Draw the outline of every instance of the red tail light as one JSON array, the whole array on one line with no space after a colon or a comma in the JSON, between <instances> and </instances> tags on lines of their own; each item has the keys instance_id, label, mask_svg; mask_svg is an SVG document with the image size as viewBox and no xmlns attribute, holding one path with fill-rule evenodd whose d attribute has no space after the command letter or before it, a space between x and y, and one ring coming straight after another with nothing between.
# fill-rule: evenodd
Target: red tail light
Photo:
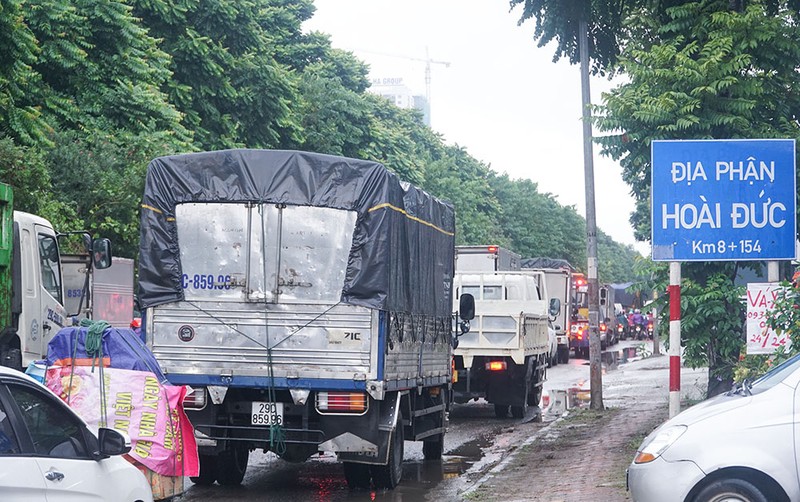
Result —
<instances>
[{"instance_id":1,"label":"red tail light","mask_svg":"<svg viewBox=\"0 0 800 502\"><path fill-rule=\"evenodd\" d=\"M366 411L367 407L367 401L366 394L354 392L318 392L316 398L316 403L318 411L329 412L339 412L362 413Z\"/></svg>"}]
</instances>

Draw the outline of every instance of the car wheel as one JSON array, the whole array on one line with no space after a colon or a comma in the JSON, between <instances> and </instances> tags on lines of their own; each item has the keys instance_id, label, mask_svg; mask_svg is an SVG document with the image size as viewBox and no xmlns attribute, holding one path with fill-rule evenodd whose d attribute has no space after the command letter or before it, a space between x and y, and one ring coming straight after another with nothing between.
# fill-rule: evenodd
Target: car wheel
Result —
<instances>
[{"instance_id":1,"label":"car wheel","mask_svg":"<svg viewBox=\"0 0 800 502\"><path fill-rule=\"evenodd\" d=\"M343 466L345 478L349 488L352 490L366 490L370 489L371 478L369 465L351 462L344 462Z\"/></svg>"},{"instance_id":2,"label":"car wheel","mask_svg":"<svg viewBox=\"0 0 800 502\"><path fill-rule=\"evenodd\" d=\"M245 474L249 457L249 451L247 447L242 445L236 445L230 447L221 453L217 460L217 481L220 485L227 486L231 486L241 484Z\"/></svg>"},{"instance_id":3,"label":"car wheel","mask_svg":"<svg viewBox=\"0 0 800 502\"><path fill-rule=\"evenodd\" d=\"M210 486L216 481L217 475L217 457L210 455L199 455L199 471L198 476L189 478L194 484L202 486Z\"/></svg>"},{"instance_id":4,"label":"car wheel","mask_svg":"<svg viewBox=\"0 0 800 502\"><path fill-rule=\"evenodd\" d=\"M402 478L402 468L404 453L404 447L403 426L399 419L396 428L392 435L388 458L388 463L385 465L371 465L370 470L375 488L380 489L393 489L398 485Z\"/></svg>"},{"instance_id":5,"label":"car wheel","mask_svg":"<svg viewBox=\"0 0 800 502\"><path fill-rule=\"evenodd\" d=\"M694 498L694 502L768 502L768 498L764 495L760 489L748 481L741 479L722 479L713 482L707 486Z\"/></svg>"}]
</instances>

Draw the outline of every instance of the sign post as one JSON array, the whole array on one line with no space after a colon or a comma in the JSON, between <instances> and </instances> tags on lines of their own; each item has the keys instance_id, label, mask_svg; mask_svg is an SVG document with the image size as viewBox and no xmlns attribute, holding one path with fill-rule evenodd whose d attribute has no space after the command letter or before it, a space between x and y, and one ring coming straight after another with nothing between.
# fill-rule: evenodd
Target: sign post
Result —
<instances>
[{"instance_id":1,"label":"sign post","mask_svg":"<svg viewBox=\"0 0 800 502\"><path fill-rule=\"evenodd\" d=\"M680 296L680 261L706 261L787 260L795 258L796 208L795 141L780 139L744 139L740 140L711 140L653 141L651 146L652 260L670 262L670 392L680 392L680 308L673 304L673 296ZM670 396L670 417L679 412L679 399Z\"/></svg>"}]
</instances>

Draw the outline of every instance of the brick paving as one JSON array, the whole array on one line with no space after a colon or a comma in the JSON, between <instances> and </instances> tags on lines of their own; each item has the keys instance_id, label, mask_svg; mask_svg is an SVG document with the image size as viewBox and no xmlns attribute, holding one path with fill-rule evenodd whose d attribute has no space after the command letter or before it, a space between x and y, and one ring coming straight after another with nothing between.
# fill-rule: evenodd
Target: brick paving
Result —
<instances>
[{"instance_id":1,"label":"brick paving","mask_svg":"<svg viewBox=\"0 0 800 502\"><path fill-rule=\"evenodd\" d=\"M632 363L627 371L609 372L603 381L618 390L608 399L603 399L607 410L599 411L589 410L585 405L571 410L568 415L557 420L541 431L533 441L517 448L462 495L462 499L470 501L617 502L630 500L625 484L625 471L642 439L668 417L668 400L667 383L650 370L666 372L666 357ZM705 376L703 372L684 369L682 378L684 385L683 398L700 399L704 392L702 385Z\"/></svg>"}]
</instances>

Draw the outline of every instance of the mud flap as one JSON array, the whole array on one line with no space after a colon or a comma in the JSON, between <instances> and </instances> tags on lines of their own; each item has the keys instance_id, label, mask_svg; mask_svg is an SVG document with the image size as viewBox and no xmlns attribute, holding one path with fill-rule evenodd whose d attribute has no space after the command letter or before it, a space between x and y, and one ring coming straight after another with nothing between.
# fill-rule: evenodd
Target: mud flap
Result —
<instances>
[{"instance_id":1,"label":"mud flap","mask_svg":"<svg viewBox=\"0 0 800 502\"><path fill-rule=\"evenodd\" d=\"M377 465L386 465L388 461L389 450L392 436L395 432L396 427L403 427L400 415L400 405L401 393L396 393L393 399L389 398L381 402L377 431L356 431L362 439L370 442L377 446L377 451L336 451L339 460L345 462L352 462ZM335 443L336 438L321 444L320 448L329 443Z\"/></svg>"}]
</instances>

